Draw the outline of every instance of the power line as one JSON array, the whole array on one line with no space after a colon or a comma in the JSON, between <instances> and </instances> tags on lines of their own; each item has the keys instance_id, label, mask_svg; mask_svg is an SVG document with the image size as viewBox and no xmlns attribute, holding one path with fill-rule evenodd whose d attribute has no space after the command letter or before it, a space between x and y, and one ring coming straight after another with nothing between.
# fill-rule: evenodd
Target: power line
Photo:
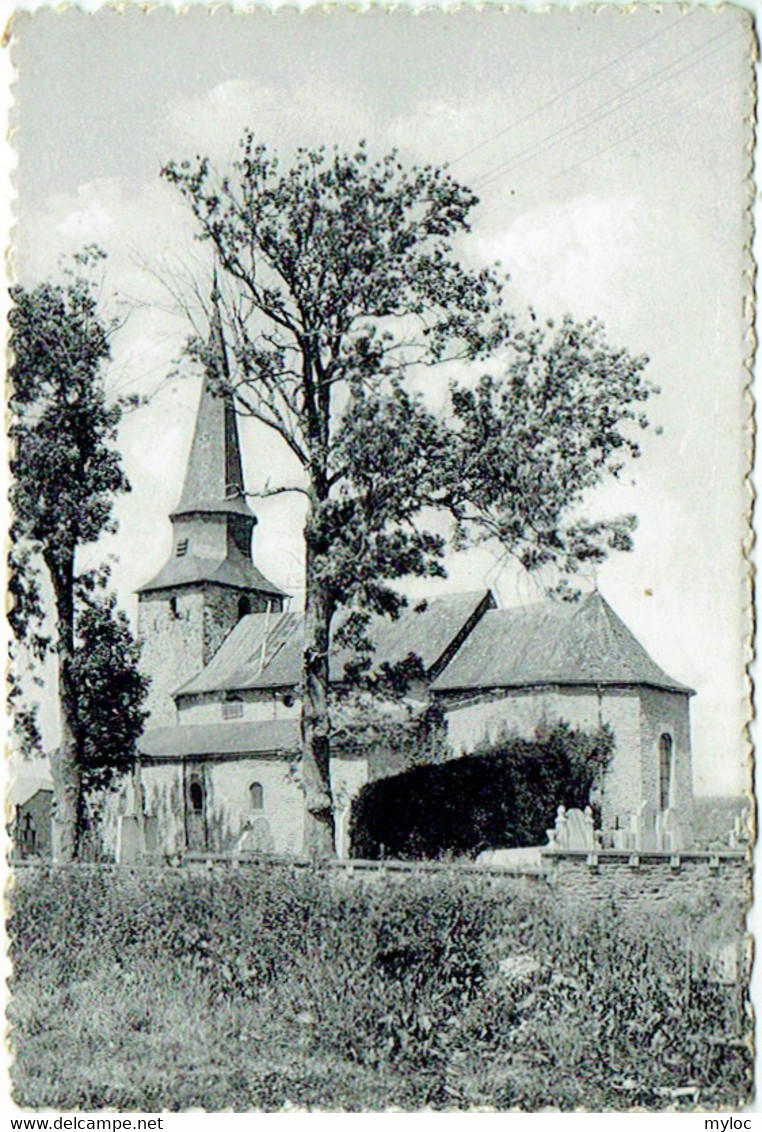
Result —
<instances>
[{"instance_id":1,"label":"power line","mask_svg":"<svg viewBox=\"0 0 762 1132\"><path fill-rule=\"evenodd\" d=\"M651 119L637 129L630 132L574 163L536 185L517 193L486 211L479 219L482 220L496 212L501 210L518 198L525 196L530 193L534 194L547 185L552 183L568 173L624 143L644 132L658 125L672 116L670 111L655 119ZM710 95L736 81L733 76L707 89L699 100L690 104L697 107Z\"/></svg>"},{"instance_id":2,"label":"power line","mask_svg":"<svg viewBox=\"0 0 762 1132\"><path fill-rule=\"evenodd\" d=\"M544 103L463 153L446 163L448 169L503 136L568 96L578 89L658 38L673 31L680 21L685 22L699 10L695 7L685 17L681 16L668 26L641 41L597 70L585 76Z\"/></svg>"},{"instance_id":3,"label":"power line","mask_svg":"<svg viewBox=\"0 0 762 1132\"><path fill-rule=\"evenodd\" d=\"M715 40L728 37L724 29L720 33L629 87L610 99L605 100L584 114L552 132L544 138L520 151L507 160L487 171L475 180L474 187L478 189L490 184L502 174L508 172L553 147L559 141L564 141L620 110L645 94L651 93L650 88L640 92L640 88L671 81L700 62L722 50L738 38L733 32L729 42L709 52L705 51ZM685 59L693 60L687 65L671 74L665 75Z\"/></svg>"}]
</instances>

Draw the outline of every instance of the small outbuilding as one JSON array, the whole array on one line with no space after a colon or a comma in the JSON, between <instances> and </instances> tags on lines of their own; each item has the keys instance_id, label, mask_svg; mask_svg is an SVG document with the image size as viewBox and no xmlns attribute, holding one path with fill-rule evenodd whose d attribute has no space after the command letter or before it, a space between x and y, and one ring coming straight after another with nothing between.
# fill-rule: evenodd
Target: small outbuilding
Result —
<instances>
[{"instance_id":1,"label":"small outbuilding","mask_svg":"<svg viewBox=\"0 0 762 1132\"><path fill-rule=\"evenodd\" d=\"M19 777L9 789L8 798L13 810L13 815L9 830L13 843L13 856L17 859L41 858L50 857L52 853L52 812L53 790L51 780L35 777L23 778Z\"/></svg>"}]
</instances>

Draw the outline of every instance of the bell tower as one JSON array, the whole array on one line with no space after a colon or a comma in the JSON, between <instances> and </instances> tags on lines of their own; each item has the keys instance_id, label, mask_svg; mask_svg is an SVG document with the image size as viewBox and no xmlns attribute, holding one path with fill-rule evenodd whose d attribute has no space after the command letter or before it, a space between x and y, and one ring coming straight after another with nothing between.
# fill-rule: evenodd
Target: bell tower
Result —
<instances>
[{"instance_id":1,"label":"bell tower","mask_svg":"<svg viewBox=\"0 0 762 1132\"><path fill-rule=\"evenodd\" d=\"M284 594L264 577L252 561L252 534L257 521L245 498L239 437L233 397L229 391L229 370L215 279L207 364L197 414L195 429L180 500L170 517L173 538L170 558L158 573L138 591L138 634L143 644L142 668L152 678L147 704L150 713L148 727L175 723L177 719L172 693L205 666L242 615L283 608Z\"/></svg>"}]
</instances>

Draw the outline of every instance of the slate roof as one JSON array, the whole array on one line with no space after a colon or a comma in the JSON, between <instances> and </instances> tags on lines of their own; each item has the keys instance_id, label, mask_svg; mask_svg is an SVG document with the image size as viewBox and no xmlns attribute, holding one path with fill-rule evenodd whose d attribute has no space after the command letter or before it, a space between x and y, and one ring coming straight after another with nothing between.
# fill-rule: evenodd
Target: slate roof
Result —
<instances>
[{"instance_id":1,"label":"slate roof","mask_svg":"<svg viewBox=\"0 0 762 1132\"><path fill-rule=\"evenodd\" d=\"M173 556L151 580L139 588L137 592L141 593L159 589L203 582L214 582L245 590L254 590L277 597L283 597L283 592L265 578L252 562L242 556L230 557L222 559L211 559L189 554L182 557Z\"/></svg>"},{"instance_id":2,"label":"slate roof","mask_svg":"<svg viewBox=\"0 0 762 1132\"><path fill-rule=\"evenodd\" d=\"M172 520L185 516L240 516L247 520L251 531L257 520L245 500L242 462L233 396L218 394L217 377L228 378L229 372L216 291L213 295L213 314L209 339L209 353L214 362L205 376L200 396L193 438L180 500L171 516ZM188 553L179 557L174 553L157 574L136 592L144 593L160 589L203 582L211 582L282 598L283 592L266 579L248 557L229 547L225 558L208 558Z\"/></svg>"},{"instance_id":3,"label":"slate roof","mask_svg":"<svg viewBox=\"0 0 762 1132\"><path fill-rule=\"evenodd\" d=\"M204 512L240 514L254 520L254 516L245 500L241 454L233 399L230 394L220 395L216 383L218 378L225 380L230 377L216 289L213 295L213 309L208 346L212 364L212 372L207 372L202 388L190 454L180 501L173 515Z\"/></svg>"},{"instance_id":4,"label":"slate roof","mask_svg":"<svg viewBox=\"0 0 762 1132\"><path fill-rule=\"evenodd\" d=\"M546 602L519 608L488 611L471 632L452 660L431 686L431 692L557 685L645 686L692 694L692 690L669 677L653 660L597 590L576 603Z\"/></svg>"},{"instance_id":5,"label":"slate roof","mask_svg":"<svg viewBox=\"0 0 762 1132\"><path fill-rule=\"evenodd\" d=\"M243 618L231 632L207 666L195 677L175 692L175 696L207 692L292 687L300 681L304 640L304 623L301 614L287 612L278 614L253 614ZM467 627L495 602L488 590L443 596L411 606L395 622L389 618L373 617L368 633L375 645L374 665L399 663L412 653L420 657L427 672L434 673ZM333 682L343 679L345 665L353 656L348 650L337 650L331 657L330 672Z\"/></svg>"},{"instance_id":6,"label":"slate roof","mask_svg":"<svg viewBox=\"0 0 762 1132\"><path fill-rule=\"evenodd\" d=\"M145 758L167 758L218 754L222 756L239 756L243 754L277 754L297 750L299 742L300 730L298 719L275 721L242 721L196 725L185 724L148 729L138 741L139 754Z\"/></svg>"},{"instance_id":7,"label":"slate roof","mask_svg":"<svg viewBox=\"0 0 762 1132\"><path fill-rule=\"evenodd\" d=\"M8 788L7 797L11 804L18 806L22 806L40 791L53 793L53 785L51 779L37 776L29 777L18 775Z\"/></svg>"}]
</instances>

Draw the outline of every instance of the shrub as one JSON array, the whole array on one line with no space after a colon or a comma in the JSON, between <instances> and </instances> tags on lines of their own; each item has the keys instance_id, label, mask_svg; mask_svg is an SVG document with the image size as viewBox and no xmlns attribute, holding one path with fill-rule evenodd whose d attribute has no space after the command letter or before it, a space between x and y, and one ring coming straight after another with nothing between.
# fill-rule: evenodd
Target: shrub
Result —
<instances>
[{"instance_id":1,"label":"shrub","mask_svg":"<svg viewBox=\"0 0 762 1132\"><path fill-rule=\"evenodd\" d=\"M397 775L366 784L351 808L350 835L352 856L376 860L385 855L397 858L436 858L445 855L474 855L484 849L532 846L546 843L546 830L554 825L558 805L584 808L613 751L613 735L607 727L587 732L562 723L552 727L542 727L532 741L505 733L493 743L486 742L477 747L475 753L444 764L415 767Z\"/></svg>"}]
</instances>

